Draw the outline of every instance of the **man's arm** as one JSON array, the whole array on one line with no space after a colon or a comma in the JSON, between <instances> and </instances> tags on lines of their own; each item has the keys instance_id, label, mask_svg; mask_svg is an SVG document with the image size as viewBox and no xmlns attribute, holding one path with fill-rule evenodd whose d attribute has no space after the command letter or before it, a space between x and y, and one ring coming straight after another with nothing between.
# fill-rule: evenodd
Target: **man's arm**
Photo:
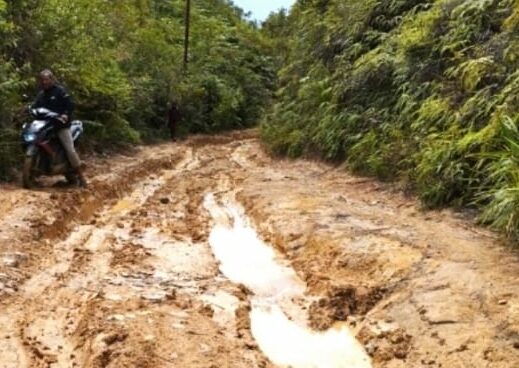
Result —
<instances>
[{"instance_id":1,"label":"man's arm","mask_svg":"<svg viewBox=\"0 0 519 368\"><path fill-rule=\"evenodd\" d=\"M64 88L60 88L60 93L62 101L63 109L62 116L63 118L63 115L67 115L65 120L69 120L72 115L74 108L74 103L71 96L70 95Z\"/></svg>"},{"instance_id":2,"label":"man's arm","mask_svg":"<svg viewBox=\"0 0 519 368\"><path fill-rule=\"evenodd\" d=\"M36 108L43 107L43 97L44 95L42 91L39 91L34 101L30 106L32 108Z\"/></svg>"}]
</instances>

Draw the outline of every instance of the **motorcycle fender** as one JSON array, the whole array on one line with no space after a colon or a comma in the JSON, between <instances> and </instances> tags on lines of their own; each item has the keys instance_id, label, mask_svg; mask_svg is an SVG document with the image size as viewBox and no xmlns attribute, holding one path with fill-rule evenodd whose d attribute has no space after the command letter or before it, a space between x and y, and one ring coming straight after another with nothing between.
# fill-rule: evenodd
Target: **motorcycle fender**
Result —
<instances>
[{"instance_id":1,"label":"motorcycle fender","mask_svg":"<svg viewBox=\"0 0 519 368\"><path fill-rule=\"evenodd\" d=\"M34 145L30 145L26 148L25 155L28 157L32 157L36 155L38 151L38 148Z\"/></svg>"},{"instance_id":2,"label":"motorcycle fender","mask_svg":"<svg viewBox=\"0 0 519 368\"><path fill-rule=\"evenodd\" d=\"M36 143L36 146L41 149L46 153L51 156L54 156L55 154L55 149L52 147L50 142L48 141L40 141Z\"/></svg>"}]
</instances>

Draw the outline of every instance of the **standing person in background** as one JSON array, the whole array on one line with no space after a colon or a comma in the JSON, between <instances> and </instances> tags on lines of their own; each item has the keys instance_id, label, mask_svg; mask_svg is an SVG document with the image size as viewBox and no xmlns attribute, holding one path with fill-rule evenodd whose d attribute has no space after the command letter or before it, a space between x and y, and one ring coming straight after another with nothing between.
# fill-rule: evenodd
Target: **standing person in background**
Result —
<instances>
[{"instance_id":1,"label":"standing person in background","mask_svg":"<svg viewBox=\"0 0 519 368\"><path fill-rule=\"evenodd\" d=\"M87 184L83 174L83 166L75 149L73 140L70 129L72 113L74 108L74 105L71 97L64 87L58 84L55 77L51 71L47 69L39 73L39 79L40 89L32 108L37 108L42 107L57 113L60 115L57 122L54 127L57 135L65 151L70 164L75 171L79 180L79 185L86 188Z\"/></svg>"},{"instance_id":2,"label":"standing person in background","mask_svg":"<svg viewBox=\"0 0 519 368\"><path fill-rule=\"evenodd\" d=\"M177 139L177 126L180 121L182 117L182 115L179 109L177 102L173 99L170 104L170 106L168 110L168 124L170 132L171 140L176 141Z\"/></svg>"}]
</instances>

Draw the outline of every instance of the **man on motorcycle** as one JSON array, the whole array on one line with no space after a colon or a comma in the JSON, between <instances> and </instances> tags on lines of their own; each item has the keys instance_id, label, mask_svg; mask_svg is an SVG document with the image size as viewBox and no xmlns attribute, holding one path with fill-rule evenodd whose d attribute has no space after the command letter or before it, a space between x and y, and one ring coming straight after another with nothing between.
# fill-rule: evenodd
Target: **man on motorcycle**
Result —
<instances>
[{"instance_id":1,"label":"man on motorcycle","mask_svg":"<svg viewBox=\"0 0 519 368\"><path fill-rule=\"evenodd\" d=\"M83 166L75 149L73 139L70 130L71 122L71 118L74 106L72 99L70 95L63 86L57 84L56 80L53 74L50 70L44 70L39 74L40 90L32 107L35 108L46 108L59 114L60 115L55 124L56 133L65 151L71 166L76 171L80 186L85 187L87 184L83 174Z\"/></svg>"}]
</instances>

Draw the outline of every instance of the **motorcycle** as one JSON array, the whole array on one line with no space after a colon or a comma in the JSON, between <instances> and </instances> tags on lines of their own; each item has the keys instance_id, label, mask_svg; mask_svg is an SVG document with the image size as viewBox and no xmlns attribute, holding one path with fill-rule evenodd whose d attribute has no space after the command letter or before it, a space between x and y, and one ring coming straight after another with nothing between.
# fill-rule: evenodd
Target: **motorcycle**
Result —
<instances>
[{"instance_id":1,"label":"motorcycle","mask_svg":"<svg viewBox=\"0 0 519 368\"><path fill-rule=\"evenodd\" d=\"M64 175L69 184L77 184L79 179L76 172L72 167L69 162L65 151L61 144L54 128L59 115L45 108L30 108L29 112L34 121L23 124L21 138L22 142L22 148L25 153L22 176L22 181L25 188L32 188L35 184L35 179L40 176L45 176ZM71 122L71 133L75 144L83 132L83 123L77 119Z\"/></svg>"}]
</instances>

